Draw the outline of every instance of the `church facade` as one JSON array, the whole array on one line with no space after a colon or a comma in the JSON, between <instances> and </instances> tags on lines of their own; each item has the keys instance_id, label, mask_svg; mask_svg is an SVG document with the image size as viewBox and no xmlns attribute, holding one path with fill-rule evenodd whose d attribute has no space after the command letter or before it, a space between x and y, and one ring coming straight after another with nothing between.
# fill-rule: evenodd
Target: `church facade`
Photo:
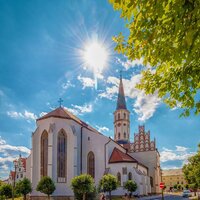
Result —
<instances>
[{"instance_id":1,"label":"church facade","mask_svg":"<svg viewBox=\"0 0 200 200\"><path fill-rule=\"evenodd\" d=\"M153 147L152 143L148 140L148 148L142 150L141 142L138 144L141 148L137 150L136 143L130 143L130 121L129 112L126 107L126 103L123 88L122 77L120 77L119 91L116 111L114 113L114 140L104 135L63 108L60 107L50 112L37 120L37 127L35 131L32 135L32 147L31 154L27 159L27 177L31 180L33 189L31 195L31 199L43 199L44 197L42 193L36 191L36 187L42 176L48 176L52 178L56 185L56 189L52 196L55 199L67 199L74 196L70 186L72 177L85 173L90 174L94 179L97 186L99 181L104 174L110 173L116 176L120 184L117 190L113 191L112 195L122 195L126 192L123 188L124 183L128 180L134 180L137 184L138 187L136 193L139 195L145 195L158 192L156 184L159 184L160 179L159 168L159 155L155 147L155 142ZM157 163L150 163L150 157ZM150 139L150 135L149 133L148 139ZM144 134L144 139L147 137ZM140 158L144 155L144 158Z\"/></svg>"}]
</instances>

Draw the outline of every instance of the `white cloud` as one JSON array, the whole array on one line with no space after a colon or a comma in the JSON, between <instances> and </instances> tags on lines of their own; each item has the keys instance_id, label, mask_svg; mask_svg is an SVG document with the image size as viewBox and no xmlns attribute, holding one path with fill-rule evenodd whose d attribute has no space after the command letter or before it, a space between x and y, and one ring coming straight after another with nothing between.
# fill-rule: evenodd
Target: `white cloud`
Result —
<instances>
[{"instance_id":1,"label":"white cloud","mask_svg":"<svg viewBox=\"0 0 200 200\"><path fill-rule=\"evenodd\" d=\"M47 112L42 112L38 115L41 117L47 114Z\"/></svg>"},{"instance_id":2,"label":"white cloud","mask_svg":"<svg viewBox=\"0 0 200 200\"><path fill-rule=\"evenodd\" d=\"M143 122L153 116L153 115L160 103L160 99L158 97L157 93L156 93L152 95L147 95L142 91L135 88L136 84L140 82L141 77L140 73L136 75L132 76L130 80L126 79L123 79L123 83L126 96L132 99L135 99L135 102L133 104L133 109L138 115L138 120ZM119 79L115 77L108 77L107 82L109 86L106 87L104 92L100 93L99 97L103 98L107 98L113 100L115 100L116 96L118 92Z\"/></svg>"},{"instance_id":3,"label":"white cloud","mask_svg":"<svg viewBox=\"0 0 200 200\"><path fill-rule=\"evenodd\" d=\"M188 148L181 146L176 146L176 151L183 152L187 151L189 148Z\"/></svg>"},{"instance_id":4,"label":"white cloud","mask_svg":"<svg viewBox=\"0 0 200 200\"><path fill-rule=\"evenodd\" d=\"M75 87L76 86L69 81L65 82L67 83L64 83L61 85L62 89L66 90L71 87Z\"/></svg>"},{"instance_id":5,"label":"white cloud","mask_svg":"<svg viewBox=\"0 0 200 200\"><path fill-rule=\"evenodd\" d=\"M26 157L30 154L30 150L27 147L23 146L16 146L7 144L7 143L0 135L0 177L6 178L8 176L9 170L12 165L13 161L14 160L19 157L19 154L21 154Z\"/></svg>"},{"instance_id":6,"label":"white cloud","mask_svg":"<svg viewBox=\"0 0 200 200\"><path fill-rule=\"evenodd\" d=\"M104 132L108 132L109 130L110 129L104 126L100 126L96 125L97 130L101 133Z\"/></svg>"},{"instance_id":7,"label":"white cloud","mask_svg":"<svg viewBox=\"0 0 200 200\"><path fill-rule=\"evenodd\" d=\"M72 104L72 106L71 104L72 108L65 108L75 115L82 115L86 113L89 113L93 111L93 107L92 104L84 104L83 106L75 105Z\"/></svg>"},{"instance_id":8,"label":"white cloud","mask_svg":"<svg viewBox=\"0 0 200 200\"><path fill-rule=\"evenodd\" d=\"M21 118L22 120L22 118L28 120L36 120L37 118L37 116L33 113L30 112L26 110L22 113L23 112L10 111L6 112L8 113L6 114L12 118L19 119Z\"/></svg>"},{"instance_id":9,"label":"white cloud","mask_svg":"<svg viewBox=\"0 0 200 200\"><path fill-rule=\"evenodd\" d=\"M116 58L118 64L119 63L120 64L127 70L132 67L139 66L139 65L143 65L143 59L137 59L132 61L128 60L125 56L125 61L121 60L120 58Z\"/></svg>"},{"instance_id":10,"label":"white cloud","mask_svg":"<svg viewBox=\"0 0 200 200\"><path fill-rule=\"evenodd\" d=\"M194 152L189 151L189 148L181 146L176 146L176 149L175 150L164 148L163 149L160 153L160 158L161 162L175 161L183 161L181 162L186 163L188 158L196 153Z\"/></svg>"},{"instance_id":11,"label":"white cloud","mask_svg":"<svg viewBox=\"0 0 200 200\"><path fill-rule=\"evenodd\" d=\"M80 74L77 78L82 84L83 85L83 89L85 89L87 87L94 87L95 85L95 80L92 79L88 77L82 77Z\"/></svg>"}]
</instances>

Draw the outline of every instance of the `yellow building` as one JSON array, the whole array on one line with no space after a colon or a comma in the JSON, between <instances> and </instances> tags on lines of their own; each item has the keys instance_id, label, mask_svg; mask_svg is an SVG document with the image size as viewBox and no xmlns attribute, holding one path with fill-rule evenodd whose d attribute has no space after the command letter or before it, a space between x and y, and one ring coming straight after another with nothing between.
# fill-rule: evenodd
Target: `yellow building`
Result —
<instances>
[{"instance_id":1,"label":"yellow building","mask_svg":"<svg viewBox=\"0 0 200 200\"><path fill-rule=\"evenodd\" d=\"M164 182L166 187L166 190L170 190L170 188L171 188L175 185L180 185L178 184L182 185L183 188L187 183L184 177L184 175L182 171L182 169L170 169L168 170L163 170L162 173L162 182Z\"/></svg>"}]
</instances>

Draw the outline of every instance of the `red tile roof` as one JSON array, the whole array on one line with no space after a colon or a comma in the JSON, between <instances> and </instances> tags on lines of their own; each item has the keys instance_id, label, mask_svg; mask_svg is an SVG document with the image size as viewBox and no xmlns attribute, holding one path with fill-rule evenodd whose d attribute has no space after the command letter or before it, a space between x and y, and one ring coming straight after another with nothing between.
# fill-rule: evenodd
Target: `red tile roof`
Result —
<instances>
[{"instance_id":1,"label":"red tile roof","mask_svg":"<svg viewBox=\"0 0 200 200\"><path fill-rule=\"evenodd\" d=\"M113 163L124 162L131 162L138 163L138 161L126 153L125 153L121 151L115 147L116 148L114 148L109 160L109 163Z\"/></svg>"}]
</instances>

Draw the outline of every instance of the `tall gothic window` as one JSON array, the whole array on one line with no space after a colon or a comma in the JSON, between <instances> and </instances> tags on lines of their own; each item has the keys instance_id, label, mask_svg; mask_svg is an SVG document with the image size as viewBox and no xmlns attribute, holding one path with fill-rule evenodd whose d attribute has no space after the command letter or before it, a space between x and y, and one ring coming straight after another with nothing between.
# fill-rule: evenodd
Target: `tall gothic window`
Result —
<instances>
[{"instance_id":1,"label":"tall gothic window","mask_svg":"<svg viewBox=\"0 0 200 200\"><path fill-rule=\"evenodd\" d=\"M41 168L40 166L41 172L41 176L47 176L48 174L48 135L47 131L45 131L42 133L41 140Z\"/></svg>"},{"instance_id":2,"label":"tall gothic window","mask_svg":"<svg viewBox=\"0 0 200 200\"><path fill-rule=\"evenodd\" d=\"M121 185L121 175L119 171L117 174L117 179L119 183L120 187Z\"/></svg>"},{"instance_id":3,"label":"tall gothic window","mask_svg":"<svg viewBox=\"0 0 200 200\"><path fill-rule=\"evenodd\" d=\"M126 132L124 132L124 138L126 138Z\"/></svg>"},{"instance_id":4,"label":"tall gothic window","mask_svg":"<svg viewBox=\"0 0 200 200\"><path fill-rule=\"evenodd\" d=\"M124 119L126 119L126 113L124 113Z\"/></svg>"},{"instance_id":5,"label":"tall gothic window","mask_svg":"<svg viewBox=\"0 0 200 200\"><path fill-rule=\"evenodd\" d=\"M61 130L58 134L57 147L57 171L58 181L61 182L65 182L66 174L66 170L67 162L66 164L67 159L66 154L67 156L67 137L65 132L63 131L65 130Z\"/></svg>"},{"instance_id":6,"label":"tall gothic window","mask_svg":"<svg viewBox=\"0 0 200 200\"><path fill-rule=\"evenodd\" d=\"M87 173L93 177L94 179L95 175L95 160L94 153L90 151L88 154L87 159Z\"/></svg>"},{"instance_id":7,"label":"tall gothic window","mask_svg":"<svg viewBox=\"0 0 200 200\"><path fill-rule=\"evenodd\" d=\"M118 133L118 139L120 139L120 133Z\"/></svg>"},{"instance_id":8,"label":"tall gothic window","mask_svg":"<svg viewBox=\"0 0 200 200\"><path fill-rule=\"evenodd\" d=\"M130 171L128 174L128 180L132 180L132 173Z\"/></svg>"}]
</instances>

